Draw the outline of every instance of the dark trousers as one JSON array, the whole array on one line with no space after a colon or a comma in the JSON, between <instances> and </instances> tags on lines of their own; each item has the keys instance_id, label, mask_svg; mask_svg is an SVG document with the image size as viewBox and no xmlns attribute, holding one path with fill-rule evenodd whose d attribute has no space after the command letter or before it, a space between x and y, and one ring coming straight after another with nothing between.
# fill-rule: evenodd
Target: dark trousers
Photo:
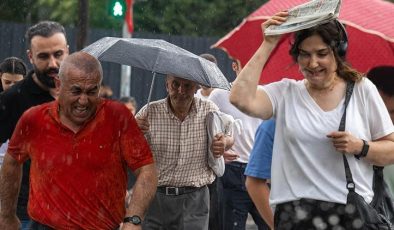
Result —
<instances>
[{"instance_id":1,"label":"dark trousers","mask_svg":"<svg viewBox=\"0 0 394 230\"><path fill-rule=\"evenodd\" d=\"M268 225L264 221L258 212L246 189L245 183L246 177L244 173L247 164L235 162L230 163L226 165L225 173L221 179L223 184L224 194L224 199L223 203L224 207L224 216L225 230L244 230L248 216L248 213L250 213L255 223L259 230L269 230Z\"/></svg>"},{"instance_id":2,"label":"dark trousers","mask_svg":"<svg viewBox=\"0 0 394 230\"><path fill-rule=\"evenodd\" d=\"M158 189L154 198L148 210L142 225L142 229L147 230L204 230L208 229L209 217L209 192L207 186L203 186L195 191L178 195L168 195L163 193L163 189ZM172 188L169 192L175 192Z\"/></svg>"},{"instance_id":3,"label":"dark trousers","mask_svg":"<svg viewBox=\"0 0 394 230\"><path fill-rule=\"evenodd\" d=\"M356 226L361 226L359 222L357 225L357 219L351 213L347 212L352 210L345 210L345 205L336 203L307 199L302 199L297 201L285 202L276 206L274 218L275 230L315 230L324 229L328 230L333 229L344 229L348 230L355 229L362 229Z\"/></svg>"},{"instance_id":4,"label":"dark trousers","mask_svg":"<svg viewBox=\"0 0 394 230\"><path fill-rule=\"evenodd\" d=\"M210 196L210 200L209 219L209 230L223 230L223 205L222 201L223 197L222 192L223 194L223 189L220 177L216 177L215 181L211 184L208 185L209 192Z\"/></svg>"},{"instance_id":5,"label":"dark trousers","mask_svg":"<svg viewBox=\"0 0 394 230\"><path fill-rule=\"evenodd\" d=\"M42 224L33 220L31 220L29 230L52 230L54 229L50 227Z\"/></svg>"}]
</instances>

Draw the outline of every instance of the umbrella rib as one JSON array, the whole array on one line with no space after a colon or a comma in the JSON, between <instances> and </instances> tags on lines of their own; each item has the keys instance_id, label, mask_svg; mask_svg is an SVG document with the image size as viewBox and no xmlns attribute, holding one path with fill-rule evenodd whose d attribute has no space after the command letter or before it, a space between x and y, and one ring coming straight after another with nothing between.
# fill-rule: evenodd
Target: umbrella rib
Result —
<instances>
[{"instance_id":1,"label":"umbrella rib","mask_svg":"<svg viewBox=\"0 0 394 230\"><path fill-rule=\"evenodd\" d=\"M147 108L148 114L149 112L149 108L151 100L152 92L153 92L153 88L156 76L156 72L153 72L153 76L150 89L148 97Z\"/></svg>"}]
</instances>

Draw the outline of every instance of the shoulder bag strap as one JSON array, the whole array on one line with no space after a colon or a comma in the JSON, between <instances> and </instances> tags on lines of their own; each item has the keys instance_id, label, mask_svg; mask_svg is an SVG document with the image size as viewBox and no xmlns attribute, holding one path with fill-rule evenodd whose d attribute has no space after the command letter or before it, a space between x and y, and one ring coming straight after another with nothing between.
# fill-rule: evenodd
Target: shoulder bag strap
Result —
<instances>
[{"instance_id":1,"label":"shoulder bag strap","mask_svg":"<svg viewBox=\"0 0 394 230\"><path fill-rule=\"evenodd\" d=\"M354 83L355 85L354 81L348 81L347 83L345 99L344 105L344 112L340 122L339 131L345 131L346 121L346 110L352 94L353 93ZM353 180L351 171L346 157L344 153L343 156L342 154L343 158L345 170L347 185L346 185L348 190L350 191L354 191L355 189L355 184Z\"/></svg>"}]
</instances>

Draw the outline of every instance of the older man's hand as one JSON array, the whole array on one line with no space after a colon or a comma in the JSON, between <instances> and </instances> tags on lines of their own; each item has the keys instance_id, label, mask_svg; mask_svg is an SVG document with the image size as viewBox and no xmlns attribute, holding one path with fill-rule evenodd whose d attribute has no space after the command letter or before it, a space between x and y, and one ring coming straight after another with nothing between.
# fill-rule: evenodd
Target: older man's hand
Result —
<instances>
[{"instance_id":1,"label":"older man's hand","mask_svg":"<svg viewBox=\"0 0 394 230\"><path fill-rule=\"evenodd\" d=\"M223 133L218 133L220 134L216 134L213 141L211 146L211 150L214 156L214 157L218 158L223 155L225 150L226 144L225 137Z\"/></svg>"}]
</instances>

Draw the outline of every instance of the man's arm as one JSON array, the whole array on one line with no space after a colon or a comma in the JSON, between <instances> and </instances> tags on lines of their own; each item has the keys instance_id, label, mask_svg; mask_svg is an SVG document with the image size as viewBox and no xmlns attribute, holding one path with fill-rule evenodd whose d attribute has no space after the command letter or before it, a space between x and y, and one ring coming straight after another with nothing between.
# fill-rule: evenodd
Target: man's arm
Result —
<instances>
[{"instance_id":1,"label":"man's arm","mask_svg":"<svg viewBox=\"0 0 394 230\"><path fill-rule=\"evenodd\" d=\"M133 191L131 196L131 200L128 208L126 211L126 217L130 217L136 215L143 219L149 206L155 195L157 187L158 181L155 164L154 163L147 165L140 168L135 171L136 177L137 177L135 185L133 187ZM141 225L137 226L130 223L124 224L123 225L122 229L135 229L141 229Z\"/></svg>"},{"instance_id":2,"label":"man's arm","mask_svg":"<svg viewBox=\"0 0 394 230\"><path fill-rule=\"evenodd\" d=\"M20 225L20 222L16 215L17 199L19 192L21 182L22 174L22 164L19 164L13 157L6 153L4 160L0 173L0 229L19 229Z\"/></svg>"},{"instance_id":3,"label":"man's arm","mask_svg":"<svg viewBox=\"0 0 394 230\"><path fill-rule=\"evenodd\" d=\"M262 179L254 177L247 176L246 183L246 185L248 193L259 212L260 214L271 229L274 229L274 218L273 213L269 205L269 198L270 190L267 184L267 180Z\"/></svg>"}]
</instances>

